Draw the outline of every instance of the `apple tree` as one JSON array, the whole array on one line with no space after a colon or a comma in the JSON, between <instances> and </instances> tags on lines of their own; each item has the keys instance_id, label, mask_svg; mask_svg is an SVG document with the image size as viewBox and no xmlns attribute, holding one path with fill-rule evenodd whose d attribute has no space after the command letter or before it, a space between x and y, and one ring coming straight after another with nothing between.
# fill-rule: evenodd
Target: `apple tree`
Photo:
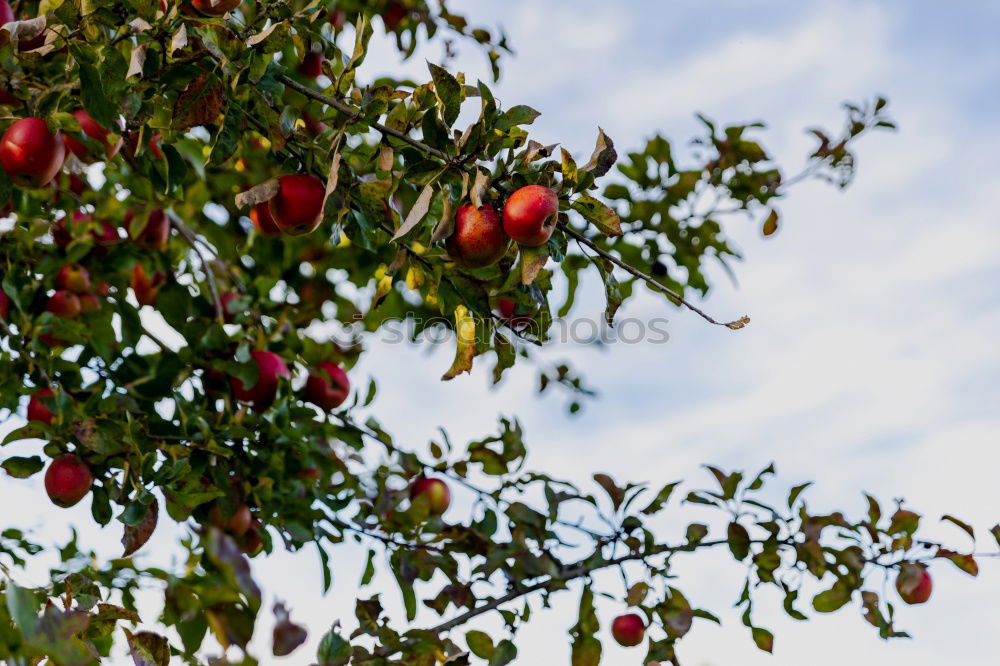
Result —
<instances>
[{"instance_id":1,"label":"apple tree","mask_svg":"<svg viewBox=\"0 0 1000 666\"><path fill-rule=\"evenodd\" d=\"M529 128L538 113L526 104L501 104L486 81L473 81L447 65L452 48L481 48L496 79L510 53L506 36L428 0L0 0L0 202L4 221L0 238L0 413L26 419L1 442L39 442L33 455L3 455L4 485L39 474L55 506L89 503L93 519L65 546L43 546L15 526L7 506L0 530L0 657L12 664L88 665L128 652L136 664L268 662L247 650L262 611L277 614L269 649L278 657L299 650L309 631L324 633L317 654L297 657L318 664L507 664L518 658L517 633L536 606L559 594L579 597L579 614L566 620L573 665L598 664L607 638L637 648L634 661L679 663L682 638L698 623L719 621L674 574L675 562L712 549L726 549L747 577L735 596L753 644L770 652L774 638L754 614L759 589L777 589L793 619L854 605L883 638L906 635L895 618L898 602L923 603L931 595L930 565L945 560L975 576L975 550L926 540L916 511L869 497L865 515L812 512L802 483L777 504L766 501L774 467L749 474L709 467L705 484L623 482L597 472L585 488L525 467L526 437L517 418L501 417L494 432L472 442L407 442L379 425L377 383L362 385L350 371L388 321L409 321L414 345L426 331L450 331L456 351L443 381L490 361L495 383L515 364L536 364L541 390L565 389L576 412L592 395L571 367L548 368L536 357L557 319L570 315L584 271L601 276L609 327L620 307L643 288L692 313L689 325L747 326L749 318L714 318L691 300L711 289L704 266L740 258L724 231L729 224L758 224L770 236L782 222L777 204L797 181L818 177L844 188L854 176L856 140L870 131L892 127L883 98L846 106L843 131L819 131L803 171L788 175L761 144L763 125L702 123L704 132L684 151L659 135L625 153L602 130L581 154L533 140ZM329 587L338 545L348 540L371 545L368 566L357 592L355 615L307 629L291 620L294 608L265 609L251 562L278 549L317 549ZM374 32L383 30L406 58L427 40L445 45L445 63L428 63L425 81L366 76L365 59ZM184 525L186 561L174 571L143 566L143 545L164 520ZM395 577L406 617L395 617L366 588L377 570ZM47 584L28 588L14 579L44 549L60 556ZM122 531L122 556L106 562L86 550L87 535L101 529ZM662 528L691 510L715 512L716 523L690 522L681 535ZM141 587L162 593L163 611L149 618L135 599ZM618 600L621 616L598 617L595 594ZM506 629L493 636L475 627L484 614L500 618ZM593 576L605 569L621 569L621 584ZM417 622L418 607L440 616L435 625ZM468 507L450 506L453 492L471 498ZM944 517L972 537L972 526ZM888 574L897 591L876 585Z\"/></svg>"}]
</instances>

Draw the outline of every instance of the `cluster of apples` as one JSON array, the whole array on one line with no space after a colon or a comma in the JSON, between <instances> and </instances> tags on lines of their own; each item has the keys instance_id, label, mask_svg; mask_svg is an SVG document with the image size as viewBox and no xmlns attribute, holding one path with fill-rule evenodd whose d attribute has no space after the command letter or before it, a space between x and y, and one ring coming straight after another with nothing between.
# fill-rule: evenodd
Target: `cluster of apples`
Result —
<instances>
[{"instance_id":1,"label":"cluster of apples","mask_svg":"<svg viewBox=\"0 0 1000 666\"><path fill-rule=\"evenodd\" d=\"M258 372L257 382L248 388L241 379L234 377L230 378L230 384L233 395L237 400L250 404L257 410L264 410L274 402L281 378L288 379L292 376L284 360L276 353L259 349L250 353L252 362L256 364ZM303 392L304 399L327 411L335 409L345 402L350 392L350 384L347 374L337 363L324 362L318 364L313 372L309 374Z\"/></svg>"},{"instance_id":2,"label":"cluster of apples","mask_svg":"<svg viewBox=\"0 0 1000 666\"><path fill-rule=\"evenodd\" d=\"M499 213L490 203L484 203L479 209L470 203L463 204L457 211L454 233L445 241L450 256L460 265L471 268L484 268L498 262L508 251L511 240L525 247L537 247L547 243L556 226L559 204L558 197L552 189L537 185L530 185L518 189L508 198L503 210L502 221Z\"/></svg>"},{"instance_id":3,"label":"cluster of apples","mask_svg":"<svg viewBox=\"0 0 1000 666\"><path fill-rule=\"evenodd\" d=\"M47 185L60 172L68 151L87 164L103 158L77 139L60 131L52 132L42 118L26 117L15 122L7 130L0 141L0 162L9 179L16 185L27 188L38 188ZM77 109L72 115L77 119L84 134L105 146L103 157L109 159L115 156L122 146L122 139L98 123L84 109Z\"/></svg>"}]
</instances>

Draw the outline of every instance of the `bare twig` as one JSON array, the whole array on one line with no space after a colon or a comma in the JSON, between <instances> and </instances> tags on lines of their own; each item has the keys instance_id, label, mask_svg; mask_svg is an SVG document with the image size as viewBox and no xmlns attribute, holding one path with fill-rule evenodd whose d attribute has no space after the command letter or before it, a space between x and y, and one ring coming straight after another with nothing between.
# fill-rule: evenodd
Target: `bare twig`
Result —
<instances>
[{"instance_id":1,"label":"bare twig","mask_svg":"<svg viewBox=\"0 0 1000 666\"><path fill-rule=\"evenodd\" d=\"M199 242L195 234L174 214L166 212L171 225L175 228L188 243L194 253L198 256L202 269L206 276L213 303L213 307L217 318L220 322L225 322L225 316L217 285L211 267L198 246Z\"/></svg>"},{"instance_id":2,"label":"bare twig","mask_svg":"<svg viewBox=\"0 0 1000 666\"><path fill-rule=\"evenodd\" d=\"M666 295L677 304L681 305L694 312L710 323L726 327L735 330L742 328L748 324L750 320L748 316L729 322L721 322L715 319L685 299L681 295L665 286L650 276L602 249L589 239L560 221L559 226L564 232L602 257L628 272L632 275L644 281L652 288Z\"/></svg>"}]
</instances>

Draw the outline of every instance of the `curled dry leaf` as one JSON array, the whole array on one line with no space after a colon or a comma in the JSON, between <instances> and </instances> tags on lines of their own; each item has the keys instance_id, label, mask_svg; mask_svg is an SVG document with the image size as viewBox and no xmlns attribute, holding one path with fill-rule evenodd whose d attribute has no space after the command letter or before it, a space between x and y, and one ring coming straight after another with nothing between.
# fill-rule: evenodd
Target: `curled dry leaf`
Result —
<instances>
[{"instance_id":1,"label":"curled dry leaf","mask_svg":"<svg viewBox=\"0 0 1000 666\"><path fill-rule=\"evenodd\" d=\"M34 38L41 34L45 29L47 25L46 17L44 14L35 18L9 22L3 25L0 29L8 32L12 41L26 41Z\"/></svg>"},{"instance_id":2,"label":"curled dry leaf","mask_svg":"<svg viewBox=\"0 0 1000 666\"><path fill-rule=\"evenodd\" d=\"M141 77L146 58L146 46L142 44L137 46L132 50L129 68L126 75L126 79L136 76Z\"/></svg>"},{"instance_id":3,"label":"curled dry leaf","mask_svg":"<svg viewBox=\"0 0 1000 666\"><path fill-rule=\"evenodd\" d=\"M279 190L279 184L278 179L273 178L236 195L234 201L237 208L241 210L268 201L276 196Z\"/></svg>"},{"instance_id":4,"label":"curled dry leaf","mask_svg":"<svg viewBox=\"0 0 1000 666\"><path fill-rule=\"evenodd\" d=\"M429 209L433 197L434 191L432 183L428 183L423 189L417 200L408 213L403 223L394 235L392 240L397 240L411 231L425 216Z\"/></svg>"}]
</instances>

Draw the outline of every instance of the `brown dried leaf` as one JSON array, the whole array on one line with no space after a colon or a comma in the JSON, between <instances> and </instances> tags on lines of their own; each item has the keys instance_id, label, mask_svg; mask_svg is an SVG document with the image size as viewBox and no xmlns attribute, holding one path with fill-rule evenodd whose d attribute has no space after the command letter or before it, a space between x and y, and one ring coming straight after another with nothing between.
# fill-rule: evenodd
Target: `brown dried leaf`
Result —
<instances>
[{"instance_id":1,"label":"brown dried leaf","mask_svg":"<svg viewBox=\"0 0 1000 666\"><path fill-rule=\"evenodd\" d=\"M411 231L425 216L430 206L434 192L433 183L428 183L421 192L413 206L408 213L403 223L394 235L392 240L397 240Z\"/></svg>"},{"instance_id":2,"label":"brown dried leaf","mask_svg":"<svg viewBox=\"0 0 1000 666\"><path fill-rule=\"evenodd\" d=\"M279 190L279 183L277 179L271 179L261 184L253 187L243 192L239 193L235 196L235 204L238 209L244 209L268 201L276 196Z\"/></svg>"},{"instance_id":3,"label":"brown dried leaf","mask_svg":"<svg viewBox=\"0 0 1000 666\"><path fill-rule=\"evenodd\" d=\"M11 40L16 41L26 41L34 38L41 34L45 29L47 25L46 17L44 14L35 18L17 21L13 21L5 24L0 29L7 31L10 35Z\"/></svg>"},{"instance_id":4,"label":"brown dried leaf","mask_svg":"<svg viewBox=\"0 0 1000 666\"><path fill-rule=\"evenodd\" d=\"M123 557L127 557L133 554L147 542L155 530L158 520L158 501L154 498L151 504L148 506L146 515L137 525L133 526L126 525L122 541L124 548Z\"/></svg>"},{"instance_id":5,"label":"brown dried leaf","mask_svg":"<svg viewBox=\"0 0 1000 666\"><path fill-rule=\"evenodd\" d=\"M224 105L224 91L222 83L207 72L203 72L190 82L180 94L175 103L173 111L173 125L176 130L182 131L196 126L212 124L219 118L222 113Z\"/></svg>"}]
</instances>

